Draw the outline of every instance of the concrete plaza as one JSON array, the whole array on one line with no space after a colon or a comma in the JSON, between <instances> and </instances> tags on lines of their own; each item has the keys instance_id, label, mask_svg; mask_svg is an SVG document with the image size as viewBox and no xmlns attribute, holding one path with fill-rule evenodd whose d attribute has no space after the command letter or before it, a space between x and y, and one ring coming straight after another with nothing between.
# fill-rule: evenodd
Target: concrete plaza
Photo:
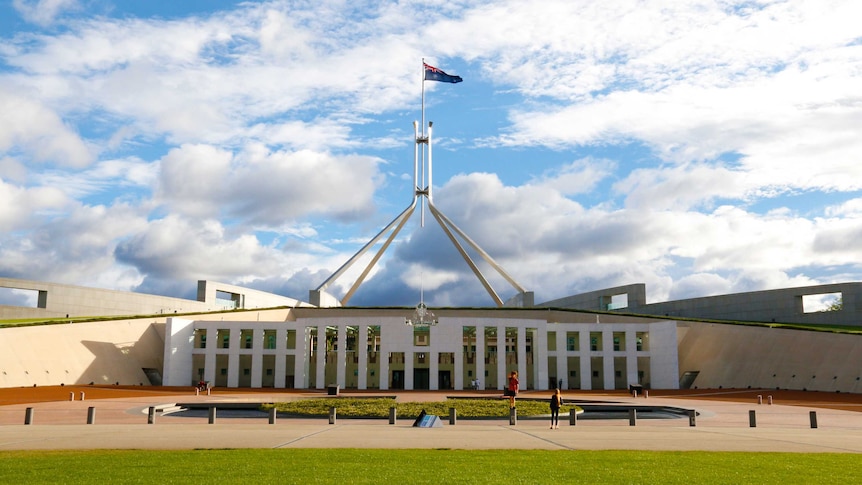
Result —
<instances>
[{"instance_id":1,"label":"concrete plaza","mask_svg":"<svg viewBox=\"0 0 862 485\"><path fill-rule=\"evenodd\" d=\"M271 425L267 416L219 411L212 425L207 416L191 417L172 416L169 411L176 402L207 403L215 406L251 402L273 402L326 396L319 392L230 392L195 395L194 391L170 392L128 389L107 390L82 387L70 387L54 392L67 400L7 401L0 408L0 450L97 449L294 448L540 449L555 450L672 450L814 452L862 453L862 396L809 393L801 400L786 392L721 390L634 397L622 392L565 392L567 402L604 402L624 406L637 405L670 406L698 411L695 427L686 419L639 419L633 427L628 419L579 419L573 427L563 415L559 429L549 429L548 419L518 419L514 426L506 419L458 420L453 426L445 417L441 428L413 428L411 419L397 419L394 425L386 419L337 419L332 425L327 418L279 418ZM398 402L440 400L452 395L471 397L470 392L415 392L386 392ZM151 406L166 412L156 414L153 424L148 424L148 410ZM545 398L547 393L524 392L522 398ZM816 412L817 428L811 428L811 411ZM23 424L28 407L31 411L31 424ZM756 427L751 427L750 413L755 410ZM755 394L762 396L762 404L758 404ZM86 424L91 412L94 424ZM494 397L489 392L476 397ZM774 393L773 405L767 402Z\"/></svg>"}]
</instances>

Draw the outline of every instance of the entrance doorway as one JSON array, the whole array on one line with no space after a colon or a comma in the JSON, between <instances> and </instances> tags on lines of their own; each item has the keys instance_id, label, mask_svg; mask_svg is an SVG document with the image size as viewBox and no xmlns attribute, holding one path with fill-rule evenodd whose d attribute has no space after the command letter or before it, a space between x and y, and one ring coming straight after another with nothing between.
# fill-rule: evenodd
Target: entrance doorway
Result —
<instances>
[{"instance_id":1,"label":"entrance doorway","mask_svg":"<svg viewBox=\"0 0 862 485\"><path fill-rule=\"evenodd\" d=\"M392 382L391 389L404 389L404 370L392 370Z\"/></svg>"},{"instance_id":2,"label":"entrance doorway","mask_svg":"<svg viewBox=\"0 0 862 485\"><path fill-rule=\"evenodd\" d=\"M426 368L414 368L414 384L413 389L422 390L426 390L430 389L430 370Z\"/></svg>"},{"instance_id":3,"label":"entrance doorway","mask_svg":"<svg viewBox=\"0 0 862 485\"><path fill-rule=\"evenodd\" d=\"M451 375L451 371L447 370L442 371L438 371L438 381L439 389L444 390L452 389Z\"/></svg>"}]
</instances>

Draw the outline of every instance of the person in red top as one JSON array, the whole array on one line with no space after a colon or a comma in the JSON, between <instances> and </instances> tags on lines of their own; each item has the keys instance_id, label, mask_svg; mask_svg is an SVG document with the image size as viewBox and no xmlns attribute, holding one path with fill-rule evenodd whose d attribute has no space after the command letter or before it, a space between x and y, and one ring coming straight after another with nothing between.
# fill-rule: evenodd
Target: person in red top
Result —
<instances>
[{"instance_id":1,"label":"person in red top","mask_svg":"<svg viewBox=\"0 0 862 485\"><path fill-rule=\"evenodd\" d=\"M519 390L519 384L518 375L517 371L512 371L509 376L508 387L508 391L510 402L510 408L515 408L515 399L517 394Z\"/></svg>"}]
</instances>

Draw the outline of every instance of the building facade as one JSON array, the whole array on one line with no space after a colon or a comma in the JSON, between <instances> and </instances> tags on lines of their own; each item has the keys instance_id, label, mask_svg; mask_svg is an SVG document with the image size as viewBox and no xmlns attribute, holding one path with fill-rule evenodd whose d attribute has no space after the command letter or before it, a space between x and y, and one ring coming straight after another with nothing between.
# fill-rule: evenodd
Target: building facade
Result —
<instances>
[{"instance_id":1,"label":"building facade","mask_svg":"<svg viewBox=\"0 0 862 485\"><path fill-rule=\"evenodd\" d=\"M677 389L678 375L676 321L606 317L607 322L588 321L596 315L559 311L537 310L498 311L492 310L441 310L438 324L430 326L405 325L405 309L294 309L292 321L215 321L169 318L166 325L164 376L165 385L188 385L204 380L218 387L258 387L320 389L336 385L343 389L504 389L509 372L517 371L523 389L625 389L634 384L650 388Z\"/></svg>"}]
</instances>

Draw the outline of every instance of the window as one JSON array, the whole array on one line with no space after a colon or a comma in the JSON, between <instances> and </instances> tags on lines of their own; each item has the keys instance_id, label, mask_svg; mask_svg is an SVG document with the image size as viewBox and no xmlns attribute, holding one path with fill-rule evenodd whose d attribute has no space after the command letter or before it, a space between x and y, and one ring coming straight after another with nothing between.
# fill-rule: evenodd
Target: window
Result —
<instances>
[{"instance_id":1,"label":"window","mask_svg":"<svg viewBox=\"0 0 862 485\"><path fill-rule=\"evenodd\" d=\"M195 333L194 342L194 348L206 349L206 339L207 333L206 329L196 329L194 333Z\"/></svg>"},{"instance_id":2,"label":"window","mask_svg":"<svg viewBox=\"0 0 862 485\"><path fill-rule=\"evenodd\" d=\"M253 348L252 338L253 334L253 331L249 329L244 329L240 331L240 335L242 344L242 348L249 349Z\"/></svg>"},{"instance_id":3,"label":"window","mask_svg":"<svg viewBox=\"0 0 862 485\"><path fill-rule=\"evenodd\" d=\"M649 332L636 332L636 341L637 351L649 351Z\"/></svg>"},{"instance_id":4,"label":"window","mask_svg":"<svg viewBox=\"0 0 862 485\"><path fill-rule=\"evenodd\" d=\"M601 332L590 332L590 351L602 351L602 336Z\"/></svg>"},{"instance_id":5,"label":"window","mask_svg":"<svg viewBox=\"0 0 862 485\"><path fill-rule=\"evenodd\" d=\"M277 349L276 340L276 330L264 330L264 344L263 349Z\"/></svg>"},{"instance_id":6,"label":"window","mask_svg":"<svg viewBox=\"0 0 862 485\"><path fill-rule=\"evenodd\" d=\"M566 332L566 351L579 351L579 332Z\"/></svg>"},{"instance_id":7,"label":"window","mask_svg":"<svg viewBox=\"0 0 862 485\"><path fill-rule=\"evenodd\" d=\"M547 350L550 351L556 351L556 331L549 331L547 334Z\"/></svg>"},{"instance_id":8,"label":"window","mask_svg":"<svg viewBox=\"0 0 862 485\"><path fill-rule=\"evenodd\" d=\"M414 346L430 346L430 328L421 326L414 326Z\"/></svg>"}]
</instances>

